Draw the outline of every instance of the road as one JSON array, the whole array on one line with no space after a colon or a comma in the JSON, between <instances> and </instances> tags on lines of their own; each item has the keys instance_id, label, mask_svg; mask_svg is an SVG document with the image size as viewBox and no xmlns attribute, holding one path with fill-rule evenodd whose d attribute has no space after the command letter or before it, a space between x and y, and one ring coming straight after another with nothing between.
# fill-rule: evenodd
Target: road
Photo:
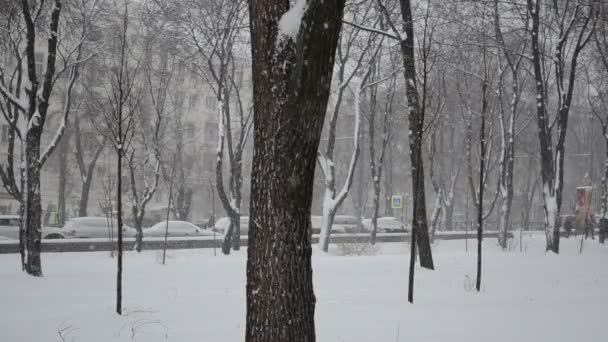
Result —
<instances>
[{"instance_id":1,"label":"road","mask_svg":"<svg viewBox=\"0 0 608 342\"><path fill-rule=\"evenodd\" d=\"M43 240L42 245L42 251L46 253L51 252L81 252L108 251L116 249L116 241L111 241L108 239L61 239L57 240ZM192 249L221 247L221 234L215 238L206 236L200 237L169 238L167 242L167 249ZM369 234L335 234L330 239L330 243L369 243ZM439 232L434 235L436 239L447 240L464 239L466 238L473 239L477 238L475 232L466 233L460 232ZM404 242L409 241L410 233L396 234L398 233L387 233L385 234L378 234L376 240L379 243L390 242ZM18 241L12 240L0 240L0 254L19 253L19 248ZM143 250L158 250L163 249L164 243L164 238L146 238L143 242ZM135 243L134 238L124 238L124 250L129 250L133 249ZM498 232L494 231L484 232L484 238L497 238ZM241 246L247 247L247 237L241 237ZM314 244L318 242L318 235L313 235L312 242Z\"/></svg>"}]
</instances>

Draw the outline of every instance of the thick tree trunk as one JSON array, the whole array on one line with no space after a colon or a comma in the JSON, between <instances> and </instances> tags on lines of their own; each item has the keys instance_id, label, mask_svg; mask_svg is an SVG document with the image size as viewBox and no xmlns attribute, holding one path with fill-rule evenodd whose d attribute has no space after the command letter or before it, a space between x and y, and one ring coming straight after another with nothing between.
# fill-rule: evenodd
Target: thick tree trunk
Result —
<instances>
[{"instance_id":1,"label":"thick tree trunk","mask_svg":"<svg viewBox=\"0 0 608 342\"><path fill-rule=\"evenodd\" d=\"M175 215L177 220L188 220L192 200L193 190L181 184L180 185L177 194L175 209Z\"/></svg>"},{"instance_id":2,"label":"thick tree trunk","mask_svg":"<svg viewBox=\"0 0 608 342\"><path fill-rule=\"evenodd\" d=\"M544 207L546 234L546 251L552 251L555 253L559 253L559 231L557 227L557 220L559 216L559 211L555 186L555 174L554 161L552 153L552 139L547 114L545 96L545 83L539 39L540 15L540 1L528 0L528 11L531 15L532 21L531 33L532 37L532 46L533 66L536 84L537 104L536 108L538 128L538 135L540 143L542 188Z\"/></svg>"},{"instance_id":3,"label":"thick tree trunk","mask_svg":"<svg viewBox=\"0 0 608 342\"><path fill-rule=\"evenodd\" d=\"M135 241L135 245L134 247L137 252L141 252L143 248L143 221L144 213L139 211L141 210L136 206L132 206L132 213L134 226L133 227L136 231Z\"/></svg>"},{"instance_id":4,"label":"thick tree trunk","mask_svg":"<svg viewBox=\"0 0 608 342\"><path fill-rule=\"evenodd\" d=\"M501 248L505 251L507 247L508 233L509 229L510 231L511 221L512 193L511 195L507 195L502 197L502 203L500 212L499 225L499 229L498 242Z\"/></svg>"},{"instance_id":5,"label":"thick tree trunk","mask_svg":"<svg viewBox=\"0 0 608 342\"><path fill-rule=\"evenodd\" d=\"M226 255L230 253L231 246L234 250L238 250L240 245L240 215L237 211L233 211L229 214L230 224L227 230L224 234L222 245L222 252Z\"/></svg>"},{"instance_id":6,"label":"thick tree trunk","mask_svg":"<svg viewBox=\"0 0 608 342\"><path fill-rule=\"evenodd\" d=\"M40 132L39 127L33 128L28 131L26 138L26 164L27 162L25 189L26 194L24 218L26 239L25 242L27 253L25 267L27 273L33 276L42 276L41 257L40 258L41 246L41 215L42 211L41 202L40 166L39 162L40 152Z\"/></svg>"},{"instance_id":7,"label":"thick tree trunk","mask_svg":"<svg viewBox=\"0 0 608 342\"><path fill-rule=\"evenodd\" d=\"M87 216L88 206L89 197L92 180L92 174L89 174L85 181L82 184L80 200L79 209L79 216L81 217L85 217Z\"/></svg>"},{"instance_id":8,"label":"thick tree trunk","mask_svg":"<svg viewBox=\"0 0 608 342\"><path fill-rule=\"evenodd\" d=\"M316 159L331 83L334 59L344 6L344 0L331 1L313 0L297 2L296 6L303 6L303 16L296 38L286 36L278 37L280 18L289 10L287 1L276 2L251 0L249 4L253 63L254 105L254 153L253 157L247 271L247 313L245 338L247 342L264 342L315 341L315 326L314 322L315 298L313 290L311 258L311 209Z\"/></svg>"}]
</instances>

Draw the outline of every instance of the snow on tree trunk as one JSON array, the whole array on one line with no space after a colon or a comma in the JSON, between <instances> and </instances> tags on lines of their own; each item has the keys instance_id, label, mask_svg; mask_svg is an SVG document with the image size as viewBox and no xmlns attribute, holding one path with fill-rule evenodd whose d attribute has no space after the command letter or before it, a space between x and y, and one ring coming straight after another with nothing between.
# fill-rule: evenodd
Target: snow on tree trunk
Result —
<instances>
[{"instance_id":1,"label":"snow on tree trunk","mask_svg":"<svg viewBox=\"0 0 608 342\"><path fill-rule=\"evenodd\" d=\"M335 204L330 201L324 201L322 211L322 222L321 229L319 237L319 248L323 251L328 253L328 248L330 240L330 236L336 212ZM326 199L328 198L326 194Z\"/></svg>"},{"instance_id":2,"label":"snow on tree trunk","mask_svg":"<svg viewBox=\"0 0 608 342\"><path fill-rule=\"evenodd\" d=\"M346 179L340 192L336 194L335 173L335 165L333 161L319 153L319 158L322 169L325 176L325 195L323 203L323 213L322 224L319 241L319 248L324 252L328 252L329 239L334 220L335 214L347 196L352 185L356 166L360 152L360 101L361 93L365 86L365 82L371 73L371 68L368 68L366 73L361 82L355 91L355 120L353 136L353 150L350 161Z\"/></svg>"},{"instance_id":3,"label":"snow on tree trunk","mask_svg":"<svg viewBox=\"0 0 608 342\"><path fill-rule=\"evenodd\" d=\"M380 180L376 177L373 182L374 191L373 204L373 210L371 220L371 243L375 245L378 226L378 220L380 204Z\"/></svg>"},{"instance_id":4,"label":"snow on tree trunk","mask_svg":"<svg viewBox=\"0 0 608 342\"><path fill-rule=\"evenodd\" d=\"M132 227L136 230L135 243L134 249L138 252L141 252L143 248L143 223L142 225L143 217L143 212L141 216L140 214L136 208L137 207L133 207L133 215L134 221L133 219L134 227Z\"/></svg>"},{"instance_id":5,"label":"snow on tree trunk","mask_svg":"<svg viewBox=\"0 0 608 342\"><path fill-rule=\"evenodd\" d=\"M431 215L431 227L429 233L429 237L430 235L431 242L434 241L434 236L440 221L442 210L443 192L440 188L436 194L436 197L434 203L434 207L433 211Z\"/></svg>"},{"instance_id":6,"label":"snow on tree trunk","mask_svg":"<svg viewBox=\"0 0 608 342\"><path fill-rule=\"evenodd\" d=\"M345 1L299 0L300 4L289 10L289 2L275 2L251 0L249 4L251 26L254 94L254 148L252 172L246 291L247 305L245 340L249 342L264 342L315 341L315 298L312 279L311 214L316 158L325 116L331 83L334 59ZM286 29L293 26L297 29Z\"/></svg>"},{"instance_id":7,"label":"snow on tree trunk","mask_svg":"<svg viewBox=\"0 0 608 342\"><path fill-rule=\"evenodd\" d=\"M40 253L41 251L41 218L42 208L41 204L40 181L40 167L39 163L40 151L40 139L39 130L30 129L26 137L26 173L25 194L26 192L25 206L26 210L24 220L26 229L25 230L26 239L25 243L27 252L25 266L27 273L34 276L42 276L42 270Z\"/></svg>"}]
</instances>

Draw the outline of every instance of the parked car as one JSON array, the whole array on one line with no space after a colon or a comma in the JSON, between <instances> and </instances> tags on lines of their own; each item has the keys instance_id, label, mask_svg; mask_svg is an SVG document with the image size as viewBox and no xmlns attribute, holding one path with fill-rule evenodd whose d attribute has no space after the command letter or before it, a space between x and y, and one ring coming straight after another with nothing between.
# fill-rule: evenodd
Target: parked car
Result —
<instances>
[{"instance_id":1,"label":"parked car","mask_svg":"<svg viewBox=\"0 0 608 342\"><path fill-rule=\"evenodd\" d=\"M64 237L69 238L106 238L110 237L110 227L112 232L112 237L117 237L118 231L118 224L116 220L111 220L105 217L80 217L68 220L61 230ZM123 237L134 237L136 234L136 230L124 224L123 225Z\"/></svg>"},{"instance_id":2,"label":"parked car","mask_svg":"<svg viewBox=\"0 0 608 342\"><path fill-rule=\"evenodd\" d=\"M19 238L19 231L21 223L21 219L19 215L0 215L0 237L3 237L7 239L18 240ZM59 239L65 237L62 233L61 229L49 227L42 227L42 239Z\"/></svg>"},{"instance_id":3,"label":"parked car","mask_svg":"<svg viewBox=\"0 0 608 342\"><path fill-rule=\"evenodd\" d=\"M403 233L407 232L406 225L395 217L378 217L377 226L378 224L378 233ZM372 231L371 217L362 221L364 229L367 231Z\"/></svg>"},{"instance_id":4,"label":"parked car","mask_svg":"<svg viewBox=\"0 0 608 342\"><path fill-rule=\"evenodd\" d=\"M0 215L0 236L10 239L19 239L19 229L21 221L19 215Z\"/></svg>"},{"instance_id":5,"label":"parked car","mask_svg":"<svg viewBox=\"0 0 608 342\"><path fill-rule=\"evenodd\" d=\"M314 215L311 218L312 228L313 234L319 234L321 230L322 226L322 216L318 216ZM335 219L334 218L334 223L332 226L332 233L346 233L346 229L342 224L338 223L337 224ZM341 215L336 215L339 216Z\"/></svg>"},{"instance_id":6,"label":"parked car","mask_svg":"<svg viewBox=\"0 0 608 342\"><path fill-rule=\"evenodd\" d=\"M228 217L220 217L215 223L215 229L217 232L224 233L228 228L230 224L230 218ZM241 216L240 219L240 235L243 236L247 236L248 234L249 222L249 217L247 216Z\"/></svg>"},{"instance_id":7,"label":"parked car","mask_svg":"<svg viewBox=\"0 0 608 342\"><path fill-rule=\"evenodd\" d=\"M156 224L149 228L143 230L144 237L164 237L166 231L168 236L173 237L196 236L212 236L213 232L206 229L202 229L191 223L186 221L168 221L168 228L167 225L167 221L163 221Z\"/></svg>"},{"instance_id":8,"label":"parked car","mask_svg":"<svg viewBox=\"0 0 608 342\"><path fill-rule=\"evenodd\" d=\"M359 227L359 222L357 218L353 216L345 215L336 215L334 218L334 225L337 229L338 227L343 228L345 233L356 233L360 232ZM332 231L333 233L333 228Z\"/></svg>"}]
</instances>

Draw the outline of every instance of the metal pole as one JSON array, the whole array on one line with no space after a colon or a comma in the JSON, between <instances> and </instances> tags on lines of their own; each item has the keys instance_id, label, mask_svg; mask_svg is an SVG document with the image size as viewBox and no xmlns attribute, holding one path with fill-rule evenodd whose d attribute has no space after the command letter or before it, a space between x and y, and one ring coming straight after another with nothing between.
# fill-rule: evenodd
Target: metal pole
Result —
<instances>
[{"instance_id":1,"label":"metal pole","mask_svg":"<svg viewBox=\"0 0 608 342\"><path fill-rule=\"evenodd\" d=\"M214 201L215 196L214 191L214 185L211 181L210 183L212 200L212 214L213 224L212 228L213 232L213 251L215 257L216 255L216 226L215 222L216 222L215 216Z\"/></svg>"},{"instance_id":2,"label":"metal pole","mask_svg":"<svg viewBox=\"0 0 608 342\"><path fill-rule=\"evenodd\" d=\"M174 174L174 169L172 169L169 188L169 195L167 211L166 220L166 225L164 243L162 264L165 265L166 257L167 242L168 236L168 226L170 210L171 205L172 193L172 189Z\"/></svg>"},{"instance_id":3,"label":"metal pole","mask_svg":"<svg viewBox=\"0 0 608 342\"><path fill-rule=\"evenodd\" d=\"M469 224L468 220L469 212L469 188L467 187L466 203L465 212L465 252L468 252L468 228Z\"/></svg>"}]
</instances>

